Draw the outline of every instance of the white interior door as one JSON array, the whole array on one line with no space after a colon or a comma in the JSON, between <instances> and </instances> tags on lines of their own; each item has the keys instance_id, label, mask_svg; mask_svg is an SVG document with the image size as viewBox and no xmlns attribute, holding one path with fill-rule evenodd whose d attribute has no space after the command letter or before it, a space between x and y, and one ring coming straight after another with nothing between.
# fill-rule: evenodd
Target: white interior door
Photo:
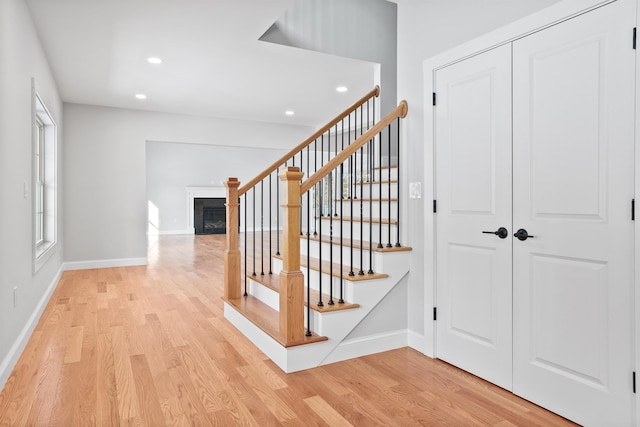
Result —
<instances>
[{"instance_id":1,"label":"white interior door","mask_svg":"<svg viewBox=\"0 0 640 427\"><path fill-rule=\"evenodd\" d=\"M434 77L437 95L436 120L436 189L438 208L436 237L437 241L437 290L438 312L436 349L437 357L508 389L512 388L512 292L511 165L511 46L502 46L437 71ZM494 234L482 233L497 231L502 226L508 237L501 238Z\"/></svg>"},{"instance_id":2,"label":"white interior door","mask_svg":"<svg viewBox=\"0 0 640 427\"><path fill-rule=\"evenodd\" d=\"M632 424L633 318L633 224L631 220L631 201L633 197L634 97L634 51L631 47L636 3L631 0L621 0L513 42L514 228L526 230L533 238L513 241L514 307L514 393L584 425L621 426Z\"/></svg>"}]
</instances>

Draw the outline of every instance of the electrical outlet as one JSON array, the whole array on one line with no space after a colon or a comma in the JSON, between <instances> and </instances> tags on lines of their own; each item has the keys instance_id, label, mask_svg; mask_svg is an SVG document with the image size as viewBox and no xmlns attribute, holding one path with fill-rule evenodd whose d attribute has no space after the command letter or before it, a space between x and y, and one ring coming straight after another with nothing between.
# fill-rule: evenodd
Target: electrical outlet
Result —
<instances>
[{"instance_id":1,"label":"electrical outlet","mask_svg":"<svg viewBox=\"0 0 640 427\"><path fill-rule=\"evenodd\" d=\"M411 182L413 183L409 183L409 198L414 199L420 199L421 197L421 182Z\"/></svg>"},{"instance_id":2,"label":"electrical outlet","mask_svg":"<svg viewBox=\"0 0 640 427\"><path fill-rule=\"evenodd\" d=\"M13 290L13 307L16 308L18 304L18 287L14 287Z\"/></svg>"}]
</instances>

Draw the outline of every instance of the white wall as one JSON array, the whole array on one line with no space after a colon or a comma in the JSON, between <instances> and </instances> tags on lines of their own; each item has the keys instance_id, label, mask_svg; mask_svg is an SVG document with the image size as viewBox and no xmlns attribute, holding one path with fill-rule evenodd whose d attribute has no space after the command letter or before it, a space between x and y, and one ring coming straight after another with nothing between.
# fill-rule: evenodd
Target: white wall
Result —
<instances>
[{"instance_id":1,"label":"white wall","mask_svg":"<svg viewBox=\"0 0 640 427\"><path fill-rule=\"evenodd\" d=\"M65 262L72 268L141 264L146 262L147 199L146 194L146 141L178 142L243 147L286 149L293 147L313 132L312 128L227 119L200 117L70 104L65 104L65 201Z\"/></svg>"},{"instance_id":2,"label":"white wall","mask_svg":"<svg viewBox=\"0 0 640 427\"><path fill-rule=\"evenodd\" d=\"M63 255L62 226L58 225L58 243L44 265L34 275L32 265L32 157L32 98L31 79L34 78L38 92L58 126L58 170L62 171L62 104L54 81L25 3L21 0L0 0L0 7L0 340L0 390L6 381L10 372L21 353L61 272ZM60 178L58 184L58 219L63 215L62 200L63 186ZM18 287L18 307L13 306L13 287ZM24 191L25 182L28 190L25 198Z\"/></svg>"},{"instance_id":3,"label":"white wall","mask_svg":"<svg viewBox=\"0 0 640 427\"><path fill-rule=\"evenodd\" d=\"M157 218L149 229L149 234L176 234L193 233L193 229L187 231L188 221L188 200L186 187L207 187L214 186L221 187L228 177L236 177L243 183L251 179L288 151L281 149L238 147L230 146L160 142L148 141L146 148L147 199L157 210Z\"/></svg>"},{"instance_id":4,"label":"white wall","mask_svg":"<svg viewBox=\"0 0 640 427\"><path fill-rule=\"evenodd\" d=\"M425 105L431 104L430 93L425 99L423 83L423 61L437 54L555 3L560 0L536 0L518 1L496 0L398 0L398 99L408 100L409 112L403 128L401 153L403 192L408 195L408 182L422 182L422 199L405 199L402 222L405 226L403 235L407 237L401 243L413 247L411 269L408 287L408 325L410 332L410 344L421 351L432 354L433 344L432 331L424 328L425 320L432 316L433 298L433 267L424 261L433 257L433 235L429 233L433 226L433 214L430 208L432 197L431 164L425 164L425 146L424 123Z\"/></svg>"}]
</instances>

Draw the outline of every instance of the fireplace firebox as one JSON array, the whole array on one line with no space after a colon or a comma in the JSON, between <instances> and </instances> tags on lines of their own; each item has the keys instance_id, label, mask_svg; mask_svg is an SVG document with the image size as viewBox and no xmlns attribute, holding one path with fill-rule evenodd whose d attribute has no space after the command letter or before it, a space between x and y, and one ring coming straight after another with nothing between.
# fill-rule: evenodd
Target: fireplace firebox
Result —
<instances>
[{"instance_id":1,"label":"fireplace firebox","mask_svg":"<svg viewBox=\"0 0 640 427\"><path fill-rule=\"evenodd\" d=\"M194 226L196 235L213 234L226 234L226 215L225 198L194 198Z\"/></svg>"}]
</instances>

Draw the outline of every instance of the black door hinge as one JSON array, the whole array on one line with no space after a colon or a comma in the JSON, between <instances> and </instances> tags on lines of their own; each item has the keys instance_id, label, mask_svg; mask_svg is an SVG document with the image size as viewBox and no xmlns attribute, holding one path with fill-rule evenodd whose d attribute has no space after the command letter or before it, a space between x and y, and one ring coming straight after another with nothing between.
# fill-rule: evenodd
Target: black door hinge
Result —
<instances>
[{"instance_id":1,"label":"black door hinge","mask_svg":"<svg viewBox=\"0 0 640 427\"><path fill-rule=\"evenodd\" d=\"M632 199L631 204L631 220L634 221L635 219L635 199Z\"/></svg>"},{"instance_id":2,"label":"black door hinge","mask_svg":"<svg viewBox=\"0 0 640 427\"><path fill-rule=\"evenodd\" d=\"M432 103L434 107L436 104L436 94L434 91L432 94ZM635 47L635 44L634 45Z\"/></svg>"},{"instance_id":3,"label":"black door hinge","mask_svg":"<svg viewBox=\"0 0 640 427\"><path fill-rule=\"evenodd\" d=\"M636 49L637 37L637 28L634 27L633 32L633 47L634 51Z\"/></svg>"},{"instance_id":4,"label":"black door hinge","mask_svg":"<svg viewBox=\"0 0 640 427\"><path fill-rule=\"evenodd\" d=\"M632 386L633 392L635 395L636 391L636 373L635 370L632 374Z\"/></svg>"},{"instance_id":5,"label":"black door hinge","mask_svg":"<svg viewBox=\"0 0 640 427\"><path fill-rule=\"evenodd\" d=\"M437 319L437 307L433 307L433 320L436 321Z\"/></svg>"},{"instance_id":6,"label":"black door hinge","mask_svg":"<svg viewBox=\"0 0 640 427\"><path fill-rule=\"evenodd\" d=\"M437 201L435 200L433 200L433 213L436 213L437 211Z\"/></svg>"}]
</instances>

